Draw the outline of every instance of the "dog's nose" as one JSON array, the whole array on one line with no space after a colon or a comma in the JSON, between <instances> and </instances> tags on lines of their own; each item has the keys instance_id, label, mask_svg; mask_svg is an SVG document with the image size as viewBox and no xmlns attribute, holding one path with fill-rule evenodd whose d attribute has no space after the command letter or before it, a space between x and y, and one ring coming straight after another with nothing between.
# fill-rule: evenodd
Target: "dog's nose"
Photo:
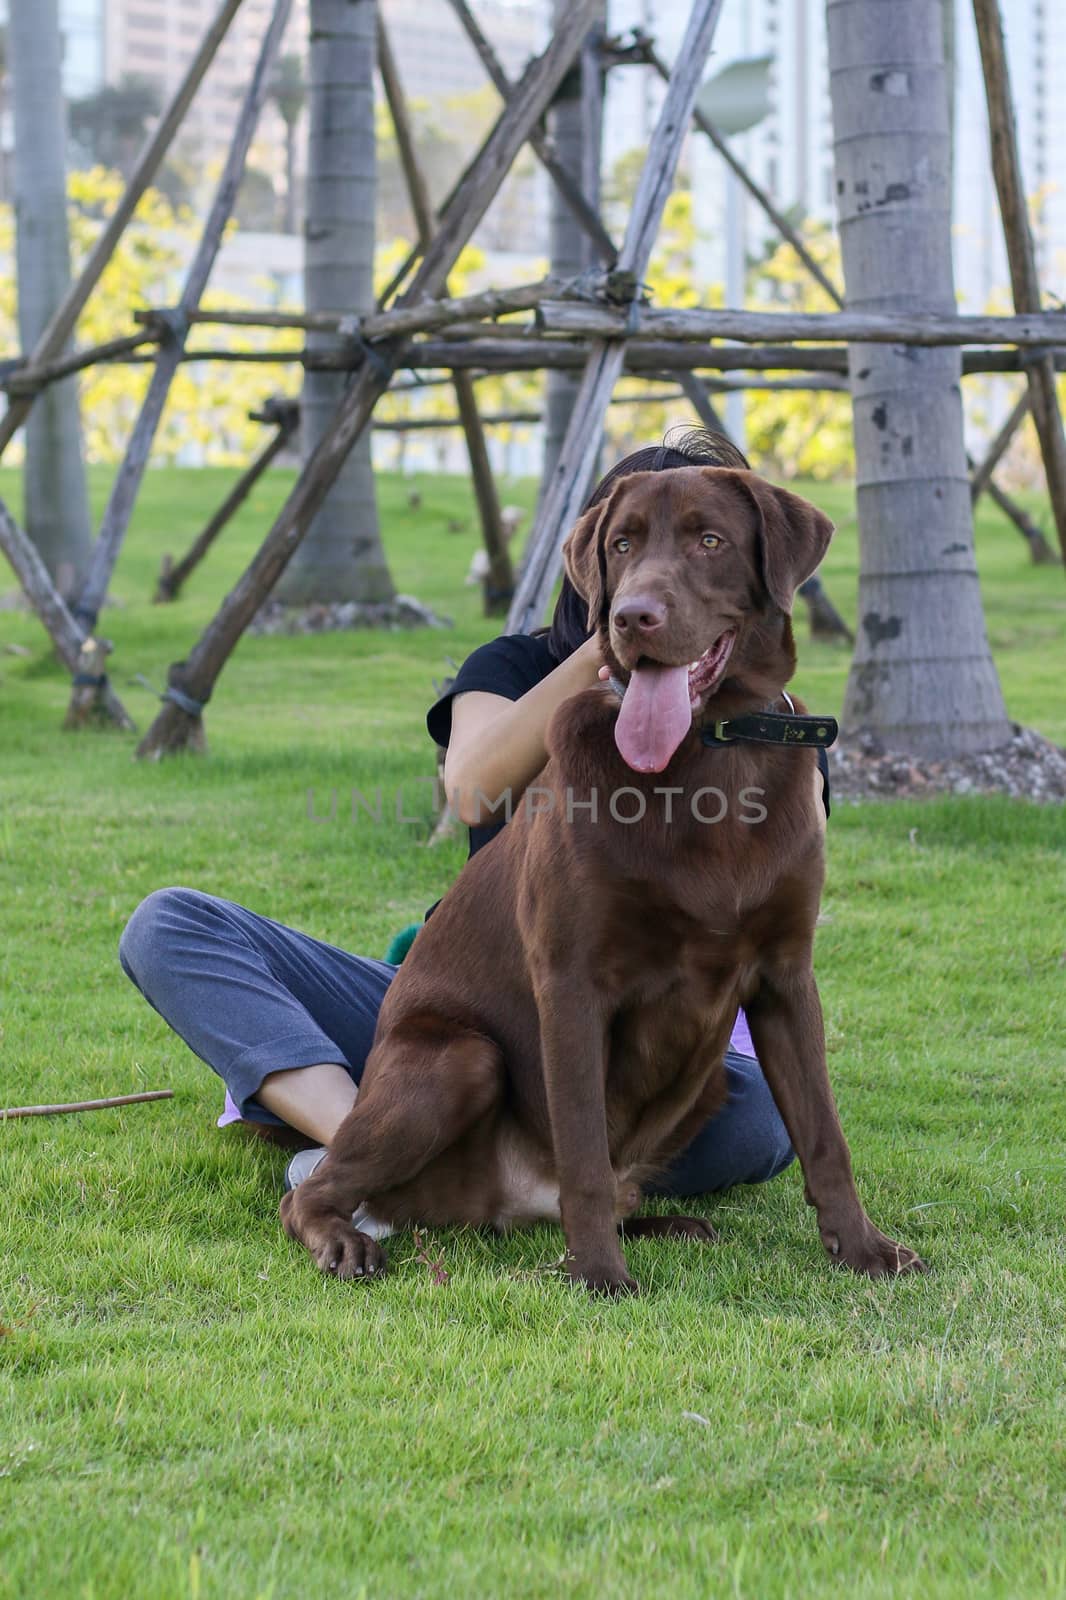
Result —
<instances>
[{"instance_id":1,"label":"dog's nose","mask_svg":"<svg viewBox=\"0 0 1066 1600\"><path fill-rule=\"evenodd\" d=\"M665 605L655 597L636 595L620 601L613 610L612 621L621 632L630 632L634 634L650 634L663 626L667 615Z\"/></svg>"}]
</instances>

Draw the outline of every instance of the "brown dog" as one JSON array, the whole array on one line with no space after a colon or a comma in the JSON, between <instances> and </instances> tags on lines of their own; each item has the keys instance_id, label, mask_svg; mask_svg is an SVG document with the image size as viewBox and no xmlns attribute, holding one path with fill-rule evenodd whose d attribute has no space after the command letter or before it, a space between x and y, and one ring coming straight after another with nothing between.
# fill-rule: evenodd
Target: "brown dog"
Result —
<instances>
[{"instance_id":1,"label":"brown dog","mask_svg":"<svg viewBox=\"0 0 1066 1600\"><path fill-rule=\"evenodd\" d=\"M821 1009L810 962L824 863L814 750L743 744L707 747L700 731L720 720L776 706L796 664L789 616L794 589L819 565L833 528L816 508L747 471L696 467L627 476L571 530L565 552L568 573L587 601L617 682L580 693L560 707L549 728L549 763L501 833L471 860L422 931L387 994L358 1099L321 1167L282 1201L282 1223L327 1272L346 1278L380 1270L385 1261L375 1236L401 1223L496 1225L562 1217L570 1276L597 1291L633 1291L619 1241L619 1219L638 1207L642 1183L685 1146L724 1099L723 1055L739 1005L745 1006L757 1053L801 1163L824 1244L834 1260L873 1276L921 1267L918 1256L878 1232L861 1208L827 1075ZM697 1218L627 1220L624 1231L714 1237Z\"/></svg>"}]
</instances>

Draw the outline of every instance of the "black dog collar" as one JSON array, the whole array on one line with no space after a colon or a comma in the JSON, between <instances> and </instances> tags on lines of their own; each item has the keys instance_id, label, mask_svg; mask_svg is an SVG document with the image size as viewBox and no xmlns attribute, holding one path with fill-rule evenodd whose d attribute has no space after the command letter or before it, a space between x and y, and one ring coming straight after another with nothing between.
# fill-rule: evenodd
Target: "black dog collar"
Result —
<instances>
[{"instance_id":1,"label":"black dog collar","mask_svg":"<svg viewBox=\"0 0 1066 1600\"><path fill-rule=\"evenodd\" d=\"M734 718L717 720L712 726L701 729L701 742L708 747L725 747L736 742L770 743L797 748L815 748L822 781L822 799L827 819L831 813L830 778L827 751L837 740L839 723L833 717L812 717L797 713L790 696L781 691L791 710L788 714L767 710ZM620 699L625 695L625 686L612 674L609 680L610 686Z\"/></svg>"},{"instance_id":2,"label":"black dog collar","mask_svg":"<svg viewBox=\"0 0 1066 1600\"><path fill-rule=\"evenodd\" d=\"M837 740L838 722L832 717L816 717L800 715L793 708L789 714L766 711L718 721L701 730L701 742L708 747L724 747L735 742L771 743L798 748L814 748L822 781L822 802L827 820L831 813L830 774L826 751ZM784 697L792 709L792 699L785 692Z\"/></svg>"},{"instance_id":3,"label":"black dog collar","mask_svg":"<svg viewBox=\"0 0 1066 1600\"><path fill-rule=\"evenodd\" d=\"M735 742L755 742L807 747L826 750L834 744L838 735L838 723L834 718L803 715L796 712L790 696L783 690L783 696L791 708L788 714L769 710L720 720L701 730L702 744L711 747L725 746ZM625 686L612 674L609 680L610 686L620 700L625 696Z\"/></svg>"},{"instance_id":4,"label":"black dog collar","mask_svg":"<svg viewBox=\"0 0 1066 1600\"><path fill-rule=\"evenodd\" d=\"M838 735L838 723L834 718L765 711L717 721L701 730L702 744L712 747L724 746L735 742L750 742L809 747L824 750L832 746Z\"/></svg>"}]
</instances>

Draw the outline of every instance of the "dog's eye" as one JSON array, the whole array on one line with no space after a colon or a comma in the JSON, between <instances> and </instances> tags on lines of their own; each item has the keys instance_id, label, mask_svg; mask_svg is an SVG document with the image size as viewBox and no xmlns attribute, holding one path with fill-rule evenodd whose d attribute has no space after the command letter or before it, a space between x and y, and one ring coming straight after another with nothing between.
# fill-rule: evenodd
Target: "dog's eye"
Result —
<instances>
[{"instance_id":1,"label":"dog's eye","mask_svg":"<svg viewBox=\"0 0 1066 1600\"><path fill-rule=\"evenodd\" d=\"M627 553L630 547L630 542L628 538L622 537L617 537L613 543L613 548L620 553Z\"/></svg>"},{"instance_id":2,"label":"dog's eye","mask_svg":"<svg viewBox=\"0 0 1066 1600\"><path fill-rule=\"evenodd\" d=\"M703 533L701 540L702 546L707 549L716 549L722 542L721 538L717 535L712 533Z\"/></svg>"}]
</instances>

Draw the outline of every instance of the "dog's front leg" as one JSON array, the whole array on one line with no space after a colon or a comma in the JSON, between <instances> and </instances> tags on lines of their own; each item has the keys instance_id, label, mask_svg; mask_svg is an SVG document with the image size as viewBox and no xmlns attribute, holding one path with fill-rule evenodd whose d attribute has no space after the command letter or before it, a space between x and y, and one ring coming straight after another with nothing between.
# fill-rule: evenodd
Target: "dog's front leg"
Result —
<instances>
[{"instance_id":1,"label":"dog's front leg","mask_svg":"<svg viewBox=\"0 0 1066 1600\"><path fill-rule=\"evenodd\" d=\"M567 1268L570 1278L595 1292L615 1295L638 1292L638 1285L628 1274L617 1231L616 1182L609 1155L605 1106L606 1030L604 1019L587 991L578 989L573 973L555 970L541 974L536 986L544 1074L553 1147L559 1184L561 1216L567 1244Z\"/></svg>"},{"instance_id":2,"label":"dog's front leg","mask_svg":"<svg viewBox=\"0 0 1066 1600\"><path fill-rule=\"evenodd\" d=\"M876 1229L862 1207L854 1183L848 1146L839 1119L827 1071L822 1011L813 973L805 962L795 967L785 964L763 970L759 990L745 1005L755 1050L802 1167L807 1201L816 1209L822 1241L833 1260L872 1277L924 1269L917 1254Z\"/></svg>"}]
</instances>

